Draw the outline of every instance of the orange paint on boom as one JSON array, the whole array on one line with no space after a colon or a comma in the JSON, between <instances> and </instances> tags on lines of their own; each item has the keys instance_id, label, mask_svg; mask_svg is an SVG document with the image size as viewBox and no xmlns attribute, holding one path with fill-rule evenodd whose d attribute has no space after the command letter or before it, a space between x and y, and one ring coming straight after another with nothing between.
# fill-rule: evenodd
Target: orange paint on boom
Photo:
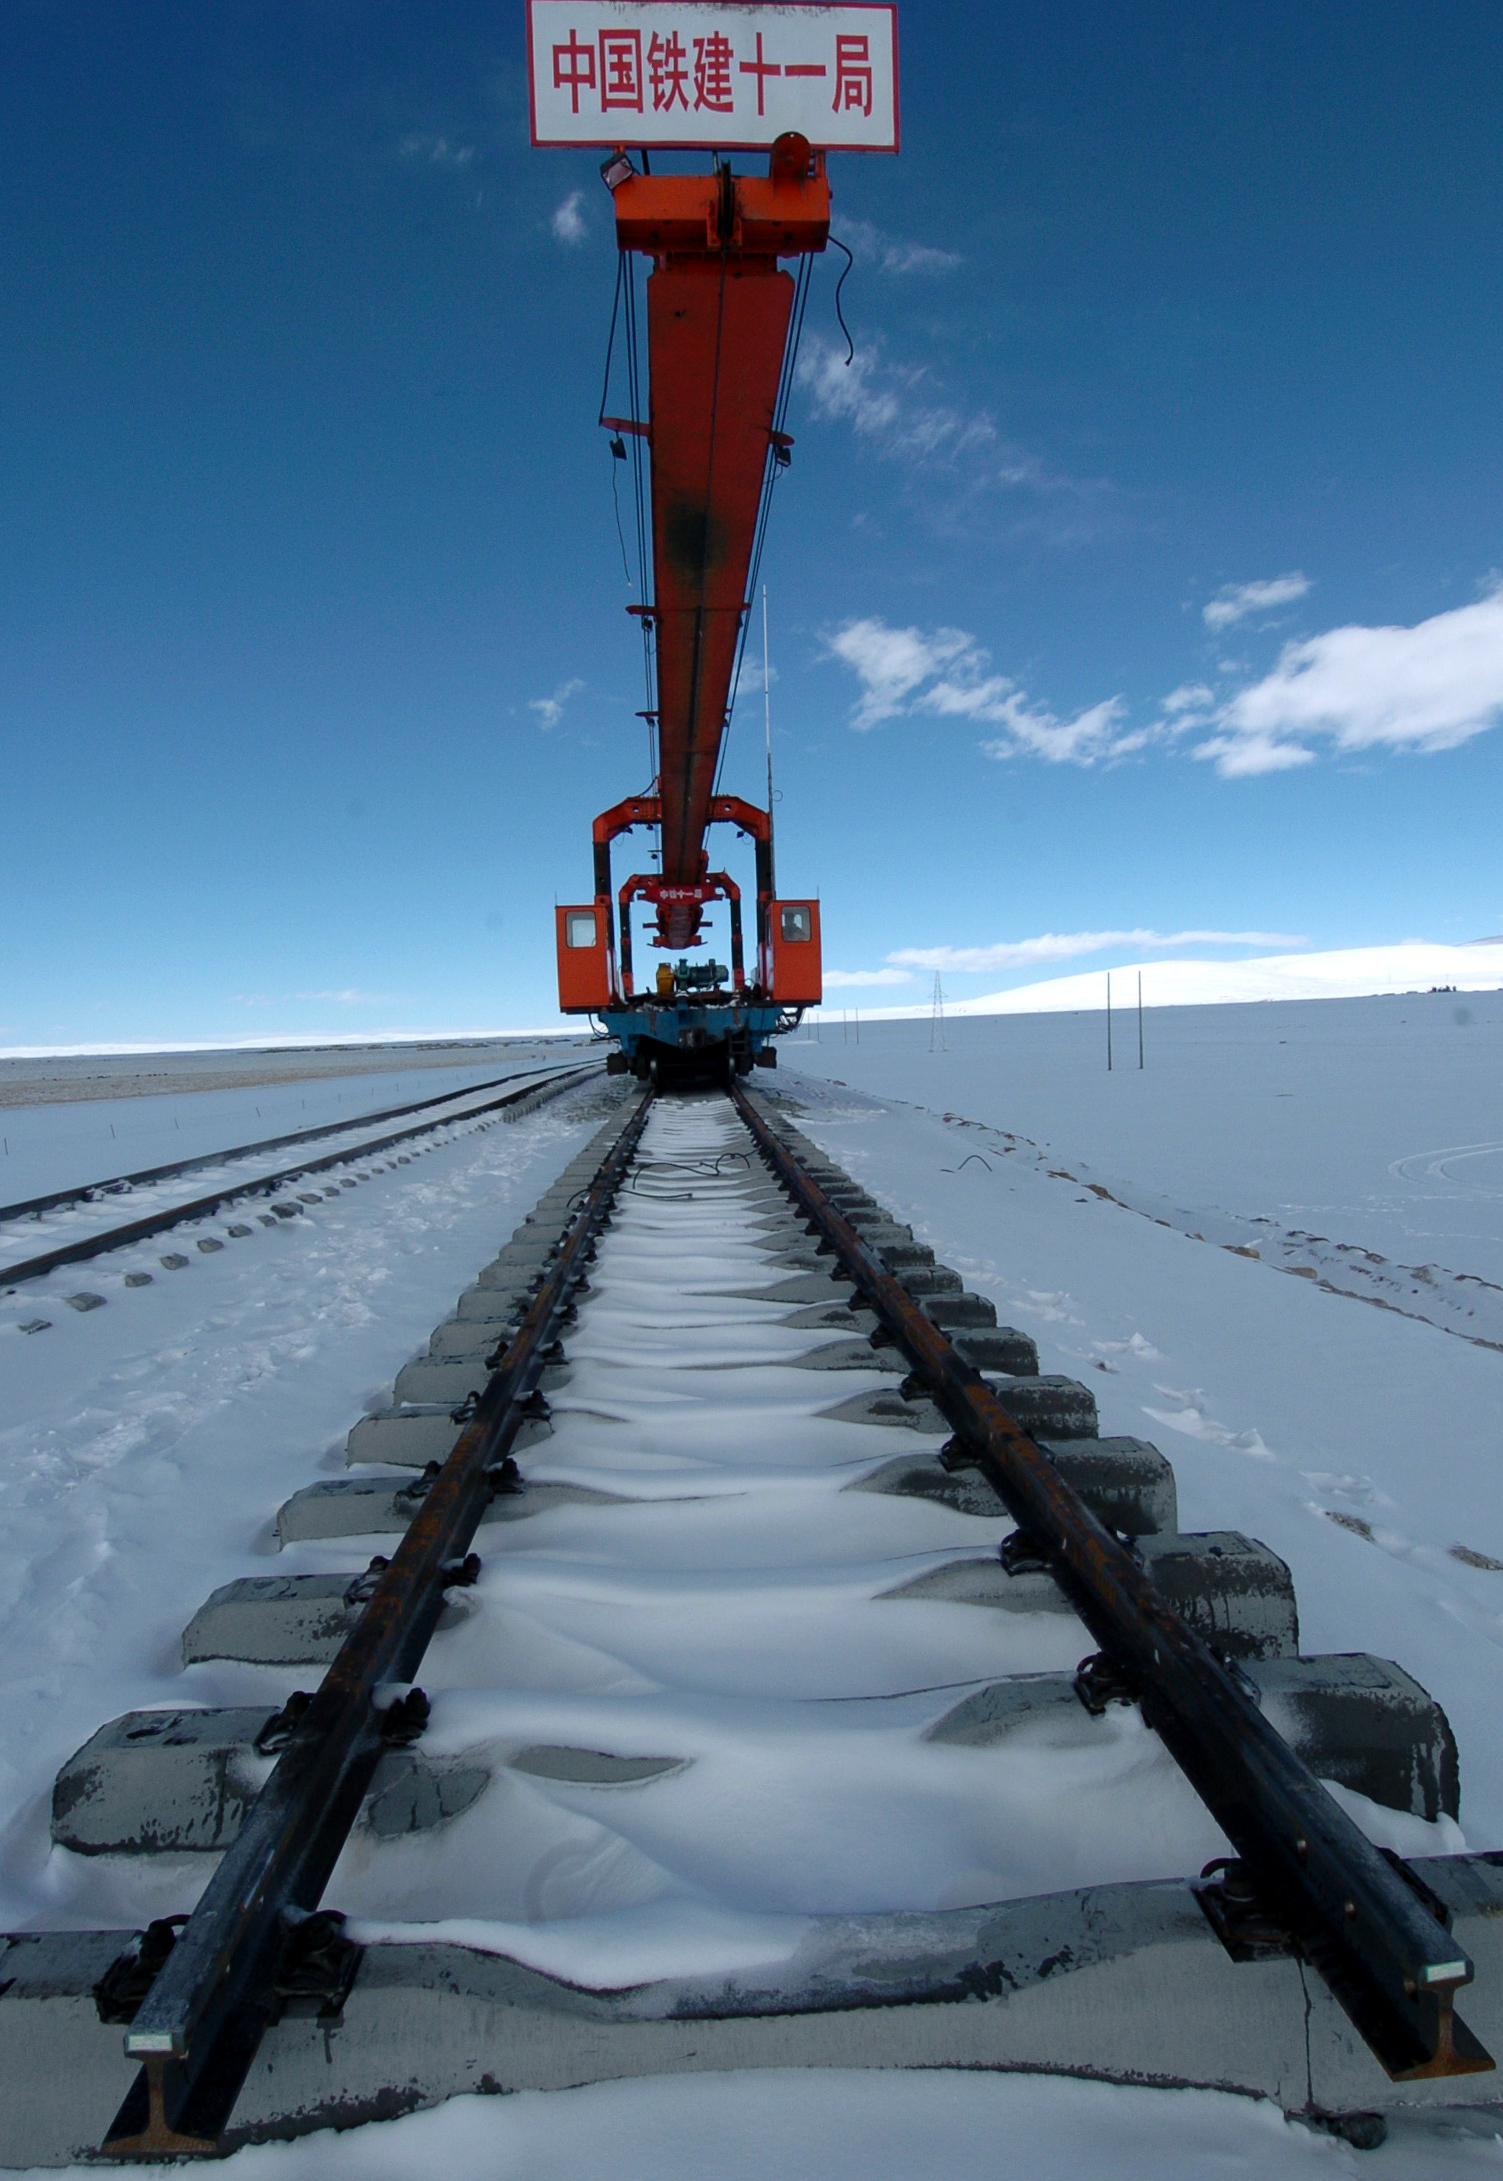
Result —
<instances>
[{"instance_id":1,"label":"orange paint on boom","mask_svg":"<svg viewBox=\"0 0 1503 2181\"><path fill-rule=\"evenodd\" d=\"M777 258L824 249L829 230L829 191L822 160L801 137L789 137L774 146L768 177L653 177L631 173L614 191L618 248L651 254L655 267L647 282L651 403L649 420L663 883L693 887L708 870L704 839L723 738L761 495L770 451L795 285ZM658 905L659 937L667 947L688 947L699 937L701 906L669 901Z\"/></svg>"}]
</instances>

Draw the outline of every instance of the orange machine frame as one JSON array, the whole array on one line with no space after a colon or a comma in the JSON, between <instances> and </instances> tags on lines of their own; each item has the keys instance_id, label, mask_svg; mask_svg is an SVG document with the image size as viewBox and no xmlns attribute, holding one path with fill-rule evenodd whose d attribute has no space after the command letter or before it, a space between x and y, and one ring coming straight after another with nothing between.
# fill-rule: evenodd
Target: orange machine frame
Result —
<instances>
[{"instance_id":1,"label":"orange machine frame","mask_svg":"<svg viewBox=\"0 0 1503 2181\"><path fill-rule=\"evenodd\" d=\"M777 258L822 252L828 241L830 197L823 159L802 136L789 134L773 145L767 176L736 176L723 164L710 176L652 176L610 166L619 250L645 252L654 262L647 284L650 414L648 420L602 418L647 439L650 453L654 592L648 614L655 637L662 880L666 888L694 887L701 879L736 652L744 614L756 523L771 451L786 459L788 442L774 427L795 284ZM700 926L700 903L670 896L658 902L659 941L672 949L694 945Z\"/></svg>"},{"instance_id":2,"label":"orange machine frame","mask_svg":"<svg viewBox=\"0 0 1503 2181\"><path fill-rule=\"evenodd\" d=\"M650 453L653 603L629 607L651 631L656 656L658 771L652 793L621 801L594 821L595 900L556 911L560 1006L565 1013L598 1013L641 1005L633 986L629 903L645 899L655 911L654 946L678 951L697 944L707 903L724 898L731 906L731 989L737 1005L804 1007L822 998L818 904L776 901L770 812L715 790L762 497L774 462L786 464L791 442L776 423L796 283L777 260L822 252L828 242L830 199L824 159L801 135L787 134L773 144L767 176L738 176L722 161L708 177L639 174L622 151L601 170L614 196L618 250L644 252L654 263L647 284L650 410L647 419L601 416L604 426L645 440ZM715 822L729 822L756 844L756 967L748 983L743 957L739 891L725 872L711 872L705 834ZM631 876L614 895L609 844L638 824L660 829L660 870ZM570 946L570 918L595 918L592 942ZM783 909L802 912L803 934L785 936Z\"/></svg>"}]
</instances>

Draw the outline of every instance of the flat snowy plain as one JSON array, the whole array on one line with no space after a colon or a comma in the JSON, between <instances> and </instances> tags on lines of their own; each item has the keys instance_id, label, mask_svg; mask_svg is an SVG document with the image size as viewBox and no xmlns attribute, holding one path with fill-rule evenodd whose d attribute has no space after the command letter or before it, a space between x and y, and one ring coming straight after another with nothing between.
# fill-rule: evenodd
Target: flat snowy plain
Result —
<instances>
[{"instance_id":1,"label":"flat snowy plain","mask_svg":"<svg viewBox=\"0 0 1503 2181\"><path fill-rule=\"evenodd\" d=\"M1503 1327L1490 1316L1503 1275L1503 1002L1436 997L1150 1012L1145 1071L1126 1023L1108 1077L1101 1016L967 1019L931 1054L929 1024L910 1022L784 1045L777 1085L804 1109L803 1126L1039 1341L1042 1368L1090 1377L1106 1430L1153 1437L1175 1463L1185 1528L1243 1527L1293 1565L1306 1650L1368 1649L1398 1659L1444 1702L1460 1739L1467 1844L1503 1845L1503 1759L1492 1731L1503 1692ZM47 1798L55 1769L106 1717L185 1697L176 1637L206 1592L274 1551L267 1519L289 1491L341 1466L343 1437L593 1126L568 1102L507 1127L473 1128L290 1223L163 1274L151 1246L0 1298L0 1678L0 1912L6 1929L111 1920L104 1881L48 1845ZM239 2153L230 2165L258 2181L442 2171L459 2176L779 2176L884 2181L923 2175L1272 2176L1503 2173L1503 2146L1490 2136L1446 2142L1396 2129L1382 2151L1359 2155L1243 2100L1025 2078L808 2074L645 2081L507 2100L466 2099L386 2126ZM626 1910L615 1943L668 1950L664 1964L775 1933L691 1918L682 1935ZM612 1945L611 1917L584 1917L575 1931L534 1929L535 1953ZM62 1299L86 1285L108 1306L78 1315ZM226 1103L218 1143L236 1138L241 1108ZM156 1271L150 1288L124 1289L137 1262Z\"/></svg>"},{"instance_id":2,"label":"flat snowy plain","mask_svg":"<svg viewBox=\"0 0 1503 2181\"><path fill-rule=\"evenodd\" d=\"M360 1116L433 1098L574 1055L579 1041L514 1039L431 1048L389 1049L381 1055L355 1050L278 1051L264 1055L226 1050L99 1056L20 1057L0 1053L0 1204L8 1204L325 1124L343 1125Z\"/></svg>"}]
</instances>

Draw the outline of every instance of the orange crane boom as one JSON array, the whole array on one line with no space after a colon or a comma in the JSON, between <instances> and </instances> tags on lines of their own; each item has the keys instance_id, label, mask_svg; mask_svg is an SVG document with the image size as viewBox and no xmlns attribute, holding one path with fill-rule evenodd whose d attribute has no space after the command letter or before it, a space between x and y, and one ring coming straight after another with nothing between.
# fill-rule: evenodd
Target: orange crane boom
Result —
<instances>
[{"instance_id":1,"label":"orange crane boom","mask_svg":"<svg viewBox=\"0 0 1503 2181\"><path fill-rule=\"evenodd\" d=\"M773 145L768 176L736 176L724 165L709 177L652 176L626 171L614 188L618 248L649 253L655 266L647 282L650 414L646 427L650 456L657 687L662 886L666 889L696 889L709 869L705 844L749 577L758 512L770 459L779 452L774 419L795 286L777 258L824 250L828 237L830 200L823 159L802 136L789 135ZM669 897L658 902L659 943L677 949L694 944L701 923L701 903Z\"/></svg>"}]
</instances>

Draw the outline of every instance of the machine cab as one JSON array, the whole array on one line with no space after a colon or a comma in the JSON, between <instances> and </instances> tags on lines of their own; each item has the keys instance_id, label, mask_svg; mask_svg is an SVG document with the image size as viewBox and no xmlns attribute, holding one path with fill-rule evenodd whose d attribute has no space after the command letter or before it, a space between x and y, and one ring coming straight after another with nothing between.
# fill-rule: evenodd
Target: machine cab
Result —
<instances>
[{"instance_id":1,"label":"machine cab","mask_svg":"<svg viewBox=\"0 0 1503 2181\"><path fill-rule=\"evenodd\" d=\"M609 904L598 901L586 904L565 905L555 908L559 999L560 1010L565 1013L601 1012L616 998Z\"/></svg>"},{"instance_id":2,"label":"machine cab","mask_svg":"<svg viewBox=\"0 0 1503 2181\"><path fill-rule=\"evenodd\" d=\"M819 1005L822 998L822 967L819 905L817 901L774 901L769 904L770 982L771 996L779 1005Z\"/></svg>"}]
</instances>

